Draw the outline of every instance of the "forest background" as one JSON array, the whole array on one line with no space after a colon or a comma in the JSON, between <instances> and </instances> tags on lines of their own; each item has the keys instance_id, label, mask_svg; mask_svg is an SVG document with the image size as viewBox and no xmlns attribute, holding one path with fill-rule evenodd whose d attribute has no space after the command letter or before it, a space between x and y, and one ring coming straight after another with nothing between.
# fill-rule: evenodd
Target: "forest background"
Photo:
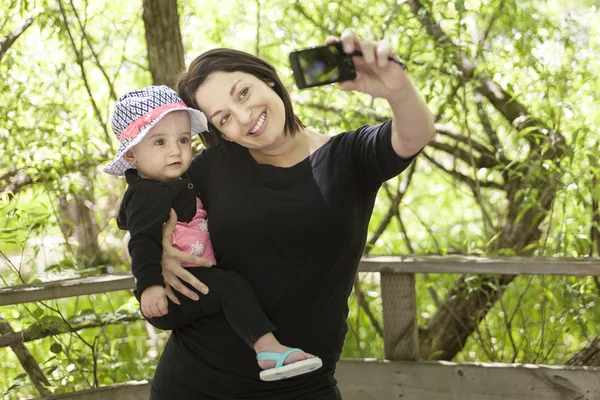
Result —
<instances>
[{"instance_id":1,"label":"forest background","mask_svg":"<svg viewBox=\"0 0 600 400\"><path fill-rule=\"evenodd\" d=\"M129 270L122 248L123 232L116 227L114 216L126 184L100 171L117 149L109 124L113 101L125 91L154 83L173 86L178 74L202 51L215 47L231 47L257 54L275 65L290 91L302 122L327 135L389 118L385 102L330 86L306 91L295 90L286 54L295 49L322 44L328 35L339 35L346 27L354 28L363 39L387 39L408 65L411 78L434 113L438 135L407 172L383 185L370 226L366 255L399 254L590 257L599 255L599 147L600 3L590 0L385 0L230 0L226 1L154 0L112 2L103 0L0 0L0 192L0 280L7 286ZM420 356L425 359L560 364L600 364L600 280L590 277L420 275L418 281ZM143 322L130 291L0 307L0 334L24 330L26 349L36 362L23 368L8 344L0 346L0 392L8 399L28 398L151 377L168 333L154 330ZM360 274L350 301L349 331L342 356L383 358L380 287L376 275Z\"/></svg>"}]
</instances>

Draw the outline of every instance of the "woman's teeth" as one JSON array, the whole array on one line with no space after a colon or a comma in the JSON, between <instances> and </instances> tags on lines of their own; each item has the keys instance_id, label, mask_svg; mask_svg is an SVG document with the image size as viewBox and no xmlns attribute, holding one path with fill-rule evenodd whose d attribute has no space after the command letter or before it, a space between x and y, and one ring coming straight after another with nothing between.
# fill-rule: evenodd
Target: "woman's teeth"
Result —
<instances>
[{"instance_id":1,"label":"woman's teeth","mask_svg":"<svg viewBox=\"0 0 600 400\"><path fill-rule=\"evenodd\" d=\"M265 121L266 117L266 113L263 112L260 117L256 125L250 132L250 134L253 134L257 132L262 126Z\"/></svg>"}]
</instances>

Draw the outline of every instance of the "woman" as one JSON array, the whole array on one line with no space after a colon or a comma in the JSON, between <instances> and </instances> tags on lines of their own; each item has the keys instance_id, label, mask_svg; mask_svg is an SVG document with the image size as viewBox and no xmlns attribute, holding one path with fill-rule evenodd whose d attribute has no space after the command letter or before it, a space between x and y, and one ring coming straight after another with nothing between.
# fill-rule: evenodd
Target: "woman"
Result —
<instances>
[{"instance_id":1,"label":"woman","mask_svg":"<svg viewBox=\"0 0 600 400\"><path fill-rule=\"evenodd\" d=\"M265 62L248 54L227 49L210 50L195 59L179 82L179 93L187 105L204 111L209 123L209 131L203 136L207 149L196 156L190 169L208 213L213 245L219 262L240 274L250 283L267 315L277 328L276 336L284 343L291 343L323 359L323 368L304 376L272 383L258 381L258 368L252 352L235 334L222 315L206 317L173 331L162 356L152 383L152 399L323 399L342 399L333 377L346 332L347 302L365 242L368 225L378 190L382 183L402 172L435 134L430 112L403 69L388 58L396 57L390 45L383 41L361 41L352 30L345 30L339 39L347 54L359 49L364 56L353 58L357 72L356 80L340 83L340 87L387 99L393 118L380 126L366 126L330 138L305 127L294 114L290 98L273 68ZM183 294L181 301L196 299L205 286L180 267L181 261L209 266L206 260L179 252L169 245L171 221L164 232L163 274L169 286ZM177 304L178 298L169 290L169 298Z\"/></svg>"}]
</instances>

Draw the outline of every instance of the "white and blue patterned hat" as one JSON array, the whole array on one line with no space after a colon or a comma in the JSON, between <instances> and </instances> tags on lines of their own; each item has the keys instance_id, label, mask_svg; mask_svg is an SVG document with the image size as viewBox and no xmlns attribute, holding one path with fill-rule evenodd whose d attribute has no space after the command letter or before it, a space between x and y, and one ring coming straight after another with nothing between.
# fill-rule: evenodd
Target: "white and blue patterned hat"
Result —
<instances>
[{"instance_id":1,"label":"white and blue patterned hat","mask_svg":"<svg viewBox=\"0 0 600 400\"><path fill-rule=\"evenodd\" d=\"M128 151L140 142L150 129L160 121L164 116L173 111L184 110L188 112L191 120L191 135L207 131L207 121L205 116L201 111L187 107L180 97L170 88L166 86L149 86L142 89L128 92L117 100L111 122L113 132L121 144L114 159L103 171L109 174L119 176L124 174L127 169L135 168L135 166L125 161L123 157Z\"/></svg>"}]
</instances>

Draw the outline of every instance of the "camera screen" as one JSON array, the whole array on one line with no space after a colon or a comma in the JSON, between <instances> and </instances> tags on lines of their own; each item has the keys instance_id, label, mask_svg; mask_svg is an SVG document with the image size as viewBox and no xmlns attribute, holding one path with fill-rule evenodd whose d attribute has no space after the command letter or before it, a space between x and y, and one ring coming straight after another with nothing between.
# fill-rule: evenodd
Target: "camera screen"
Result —
<instances>
[{"instance_id":1,"label":"camera screen","mask_svg":"<svg viewBox=\"0 0 600 400\"><path fill-rule=\"evenodd\" d=\"M318 48L298 53L298 58L306 85L313 85L319 83L335 81L339 80L340 70L340 62L341 56L336 46L332 45L322 48Z\"/></svg>"}]
</instances>

